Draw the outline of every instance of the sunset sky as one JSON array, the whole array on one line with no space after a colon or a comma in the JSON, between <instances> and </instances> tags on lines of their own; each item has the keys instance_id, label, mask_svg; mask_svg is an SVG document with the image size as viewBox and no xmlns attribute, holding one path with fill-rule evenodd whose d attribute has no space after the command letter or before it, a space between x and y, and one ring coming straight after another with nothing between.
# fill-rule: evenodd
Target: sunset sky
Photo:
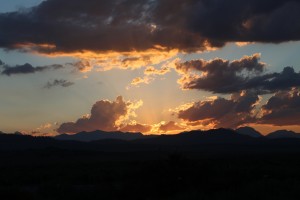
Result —
<instances>
[{"instance_id":1,"label":"sunset sky","mask_svg":"<svg viewBox=\"0 0 300 200\"><path fill-rule=\"evenodd\" d=\"M300 132L300 0L113 0L0 0L0 131L5 132L19 131L35 135L43 135L97 130L114 131L142 132L146 134L162 134L177 133L185 130L219 128L236 128L240 126L251 126L265 134L278 129L287 129Z\"/></svg>"}]
</instances>

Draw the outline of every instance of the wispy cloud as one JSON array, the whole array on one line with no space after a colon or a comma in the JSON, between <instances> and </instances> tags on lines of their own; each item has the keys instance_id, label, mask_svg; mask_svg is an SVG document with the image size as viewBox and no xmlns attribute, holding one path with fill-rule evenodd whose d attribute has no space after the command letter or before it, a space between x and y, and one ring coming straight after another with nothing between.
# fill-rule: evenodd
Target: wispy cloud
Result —
<instances>
[{"instance_id":1,"label":"wispy cloud","mask_svg":"<svg viewBox=\"0 0 300 200\"><path fill-rule=\"evenodd\" d=\"M57 86L66 87L68 87L74 85L74 82L71 82L67 80L61 79L57 80L59 79L55 79L55 80L50 82L48 81L46 85L42 88L50 89Z\"/></svg>"},{"instance_id":2,"label":"wispy cloud","mask_svg":"<svg viewBox=\"0 0 300 200\"><path fill-rule=\"evenodd\" d=\"M59 64L43 66L34 67L30 64L27 63L23 65L10 66L8 65L3 65L3 70L0 74L9 76L13 75L30 74L38 72L42 72L48 70L54 70L58 69L63 68L63 65L57 65Z\"/></svg>"}]
</instances>

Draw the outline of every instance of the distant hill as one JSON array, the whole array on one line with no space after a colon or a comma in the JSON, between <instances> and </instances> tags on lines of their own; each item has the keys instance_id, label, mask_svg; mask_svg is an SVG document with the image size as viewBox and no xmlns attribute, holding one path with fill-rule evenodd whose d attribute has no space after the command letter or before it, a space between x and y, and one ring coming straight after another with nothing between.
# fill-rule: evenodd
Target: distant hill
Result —
<instances>
[{"instance_id":1,"label":"distant hill","mask_svg":"<svg viewBox=\"0 0 300 200\"><path fill-rule=\"evenodd\" d=\"M274 132L269 133L266 137L272 139L287 138L300 138L300 134L298 133L292 132L294 131L283 130L279 130Z\"/></svg>"},{"instance_id":2,"label":"distant hill","mask_svg":"<svg viewBox=\"0 0 300 200\"><path fill-rule=\"evenodd\" d=\"M67 140L80 141L87 142L99 140L108 139L126 140L126 141L144 138L145 136L141 133L137 133L117 132L107 132L99 130L96 131L90 132L81 132L76 134L70 135L66 134L62 134L55 137L54 138L58 140Z\"/></svg>"},{"instance_id":3,"label":"distant hill","mask_svg":"<svg viewBox=\"0 0 300 200\"><path fill-rule=\"evenodd\" d=\"M254 129L255 128L249 127L241 127L235 130L238 133L242 135L244 135L256 138L262 137L262 134Z\"/></svg>"}]
</instances>

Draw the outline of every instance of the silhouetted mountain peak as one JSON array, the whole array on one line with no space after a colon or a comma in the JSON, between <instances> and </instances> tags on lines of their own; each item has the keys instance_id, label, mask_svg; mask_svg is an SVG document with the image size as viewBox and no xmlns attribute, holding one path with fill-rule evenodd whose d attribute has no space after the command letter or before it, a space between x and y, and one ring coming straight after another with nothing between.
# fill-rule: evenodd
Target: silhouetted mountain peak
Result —
<instances>
[{"instance_id":1,"label":"silhouetted mountain peak","mask_svg":"<svg viewBox=\"0 0 300 200\"><path fill-rule=\"evenodd\" d=\"M13 134L16 135L25 135L22 133L17 131Z\"/></svg>"},{"instance_id":2,"label":"silhouetted mountain peak","mask_svg":"<svg viewBox=\"0 0 300 200\"><path fill-rule=\"evenodd\" d=\"M83 141L87 142L92 141L107 139L127 140L131 140L138 139L144 137L142 133L137 133L119 132L121 131L113 132L105 132L107 131L95 130L97 131L87 132L83 131L76 134L70 135L66 134L62 134L55 137L55 139L60 140L68 140Z\"/></svg>"},{"instance_id":3,"label":"silhouetted mountain peak","mask_svg":"<svg viewBox=\"0 0 300 200\"><path fill-rule=\"evenodd\" d=\"M251 142L255 139L248 136L241 135L236 133L234 130L230 129L221 128L219 129L215 129L203 131L201 130L187 131L189 132L183 132L179 134L173 135L162 135L155 138L146 139L138 140L138 142L146 143L148 144L171 145L178 145L182 146L191 145L214 144L236 144L240 143L243 144L249 142Z\"/></svg>"},{"instance_id":4,"label":"silhouetted mountain peak","mask_svg":"<svg viewBox=\"0 0 300 200\"><path fill-rule=\"evenodd\" d=\"M300 138L300 134L298 133L292 132L294 131L282 130L277 130L277 131L269 133L267 136L267 137L272 139L283 138Z\"/></svg>"},{"instance_id":5,"label":"silhouetted mountain peak","mask_svg":"<svg viewBox=\"0 0 300 200\"><path fill-rule=\"evenodd\" d=\"M236 128L236 132L242 135L246 135L252 137L259 138L257 137L262 137L262 134L254 129L255 128L249 127L241 127L237 129Z\"/></svg>"},{"instance_id":6,"label":"silhouetted mountain peak","mask_svg":"<svg viewBox=\"0 0 300 200\"><path fill-rule=\"evenodd\" d=\"M179 133L180 135L189 134L203 134L201 135L210 134L237 134L233 131L235 130L223 128L218 128L218 129L202 130L196 130L188 131L180 133Z\"/></svg>"}]
</instances>

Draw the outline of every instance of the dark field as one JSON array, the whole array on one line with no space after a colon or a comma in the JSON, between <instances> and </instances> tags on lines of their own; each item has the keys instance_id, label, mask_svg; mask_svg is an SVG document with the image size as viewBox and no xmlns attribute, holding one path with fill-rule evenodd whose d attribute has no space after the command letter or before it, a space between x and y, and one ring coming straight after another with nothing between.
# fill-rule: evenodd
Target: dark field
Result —
<instances>
[{"instance_id":1,"label":"dark field","mask_svg":"<svg viewBox=\"0 0 300 200\"><path fill-rule=\"evenodd\" d=\"M18 152L4 152L0 153L1 162L0 167L0 199L40 200L95 199L102 199L107 200L114 199L118 200L125 199L145 199L152 200L163 199L182 200L205 199L229 199L300 199L300 154L285 153L279 154L272 153L258 154L254 153L248 154L224 154L220 153L216 154L178 152L158 152L104 153L93 151L72 151L50 149Z\"/></svg>"}]
</instances>

